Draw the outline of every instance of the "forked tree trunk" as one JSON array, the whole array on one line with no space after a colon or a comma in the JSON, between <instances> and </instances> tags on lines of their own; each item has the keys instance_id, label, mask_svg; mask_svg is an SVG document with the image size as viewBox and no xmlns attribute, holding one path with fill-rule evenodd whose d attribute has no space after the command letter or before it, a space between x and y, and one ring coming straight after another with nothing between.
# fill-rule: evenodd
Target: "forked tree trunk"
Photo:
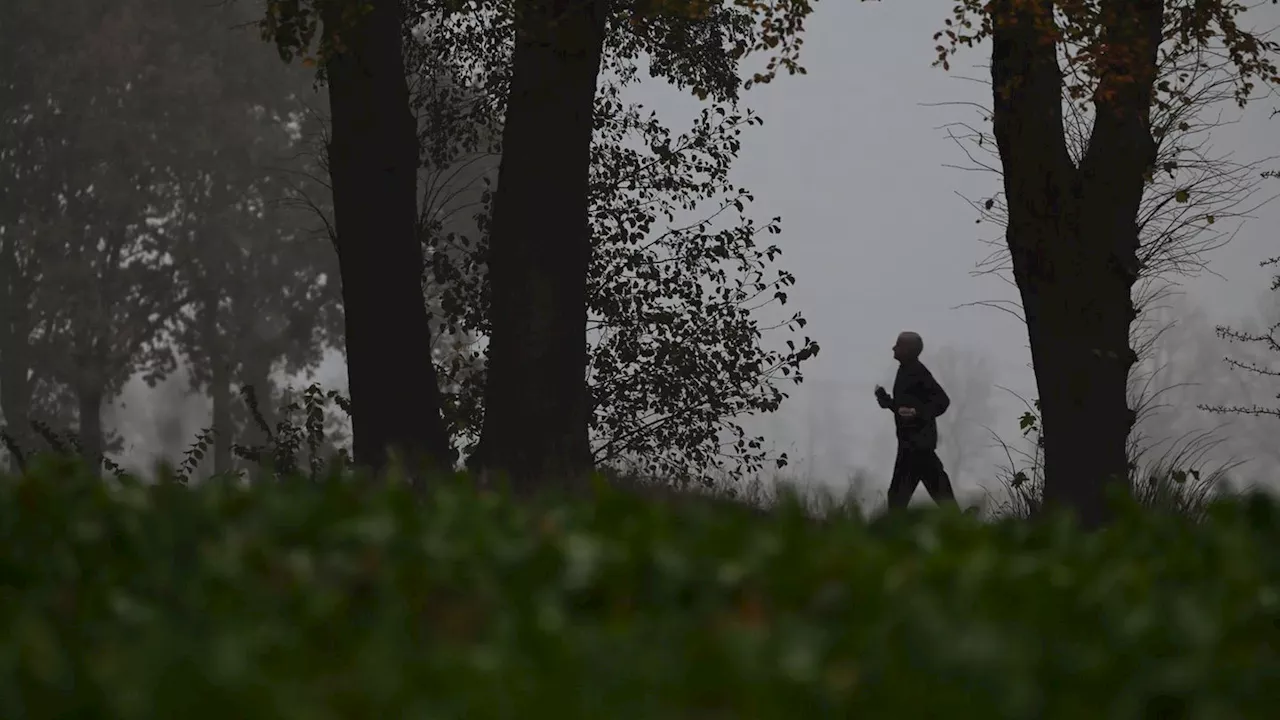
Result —
<instances>
[{"instance_id":1,"label":"forked tree trunk","mask_svg":"<svg viewBox=\"0 0 1280 720\"><path fill-rule=\"evenodd\" d=\"M590 411L586 374L587 274L592 253L587 204L593 109L610 0L525 0L517 3L517 33L510 90L505 119L501 161L490 236L491 336L482 438L472 464L507 477L516 489L528 490L548 482L572 482L584 476L591 466L588 432Z\"/></svg>"},{"instance_id":2,"label":"forked tree trunk","mask_svg":"<svg viewBox=\"0 0 1280 720\"><path fill-rule=\"evenodd\" d=\"M1127 378L1137 357L1130 346L1130 326L1136 315L1131 292L1139 273L1137 215L1147 175L1157 150L1149 126L1156 55L1163 20L1161 0L1115 0L1103 3L1107 26L1103 36L1109 45L1131 51L1105 70L1095 102L1097 116L1090 142L1078 167L1069 156L1063 129L1063 85L1053 42L1044 42L1053 2L997 1L993 45L994 131L1001 156L1009 215L1007 239L1025 314L1041 404L1044 438L1045 508L1069 509L1087 526L1095 527L1108 520L1107 489L1128 490L1127 440L1135 419L1127 401Z\"/></svg>"},{"instance_id":3,"label":"forked tree trunk","mask_svg":"<svg viewBox=\"0 0 1280 720\"><path fill-rule=\"evenodd\" d=\"M328 3L324 21L326 34L339 36L343 51L326 61L332 122L328 153L345 316L346 341L355 461L373 469L384 469L391 449L415 469L421 465L450 466L453 458L441 411L441 398L430 350L431 338L422 292L423 254L416 232L418 148L415 120L411 115L402 52L402 8L400 0L370 0L370 13L353 22L340 16L343 3Z\"/></svg>"}]
</instances>

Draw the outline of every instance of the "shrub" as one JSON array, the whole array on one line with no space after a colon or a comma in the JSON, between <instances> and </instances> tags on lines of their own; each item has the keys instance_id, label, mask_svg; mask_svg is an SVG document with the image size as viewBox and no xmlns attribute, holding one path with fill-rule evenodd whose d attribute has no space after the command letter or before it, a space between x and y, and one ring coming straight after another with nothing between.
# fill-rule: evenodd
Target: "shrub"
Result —
<instances>
[{"instance_id":1,"label":"shrub","mask_svg":"<svg viewBox=\"0 0 1280 720\"><path fill-rule=\"evenodd\" d=\"M1280 694L1280 510L1263 496L1213 503L1203 522L1130 509L1109 529L1089 536L1062 522L983 521L950 509L911 511L870 521L812 523L797 500L764 515L729 503L659 503L600 484L592 498L514 502L497 493L474 492L463 478L437 481L425 495L398 483L355 482L336 474L268 483L95 480L70 460L36 457L25 476L0 481L0 717L149 719L508 718L901 718L1271 717Z\"/></svg>"}]
</instances>

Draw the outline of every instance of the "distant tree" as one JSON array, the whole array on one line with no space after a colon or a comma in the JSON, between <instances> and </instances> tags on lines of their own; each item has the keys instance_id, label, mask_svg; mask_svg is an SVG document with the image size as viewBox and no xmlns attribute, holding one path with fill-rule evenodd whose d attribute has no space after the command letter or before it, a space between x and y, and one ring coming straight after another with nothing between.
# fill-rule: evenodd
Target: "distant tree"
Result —
<instances>
[{"instance_id":1,"label":"distant tree","mask_svg":"<svg viewBox=\"0 0 1280 720\"><path fill-rule=\"evenodd\" d=\"M309 119L303 99L313 82L309 72L284 66L254 33L243 7L170 6L172 24L186 39L181 64L203 99L202 108L194 112L161 96L152 100L180 125L171 141L182 148L184 162L172 169L171 198L175 210L167 225L179 239L174 248L175 264L191 299L174 336L179 351L188 361L192 386L208 392L213 410L212 471L219 474L232 468L232 443L256 429L236 397L235 386L254 385L269 418L275 393L271 374L278 362L294 372L316 366L324 349L341 330L337 259L327 236L313 231L314 219L283 203L305 174L306 155L299 152ZM219 70L202 76L197 69L208 66Z\"/></svg>"},{"instance_id":2,"label":"distant tree","mask_svg":"<svg viewBox=\"0 0 1280 720\"><path fill-rule=\"evenodd\" d=\"M304 372L318 365L334 331L328 306L337 305L336 269L326 272L324 268L334 260L325 242L317 249L317 238L298 227L270 227L291 222L277 210L267 210L254 233L238 236L245 254L227 258L223 263L212 259L207 270L195 267L196 286L205 290L195 306L196 316L184 325L183 344L192 362L194 386L207 388L212 400L215 435L214 472L230 469L231 443L261 441L255 425L236 396L235 387L251 386L262 401L262 411L268 423L273 424L278 392L273 375L278 369L288 373Z\"/></svg>"},{"instance_id":3,"label":"distant tree","mask_svg":"<svg viewBox=\"0 0 1280 720\"><path fill-rule=\"evenodd\" d=\"M102 454L100 407L140 368L154 381L173 368L175 348L192 362L192 380L211 391L218 440L212 460L216 470L229 464L231 384L241 373L265 378L279 355L305 366L319 360L319 344L333 331L325 307L333 304L337 288L323 281L337 274L328 242L301 242L302 233L283 231L273 188L293 140L288 127L310 78L282 67L243 25L246 16L236 8L128 0L102 13L73 12L95 53L79 53L67 45L62 56L28 58L28 65L49 68L24 107L6 126L29 164L15 163L7 169L28 174L39 168L46 183L23 183L26 207L13 227L42 228L25 234L28 248L5 253L6 276L39 289L14 318L9 367L17 378L33 352L44 353L44 379L27 369L28 386L60 382L78 398L81 441L87 456ZM68 26L50 17L27 28L31 37L53 37ZM23 415L22 383L13 381L10 418ZM26 342L18 343L20 325L26 326ZM32 48L56 48L56 43L33 43ZM52 103L38 102L43 91Z\"/></svg>"},{"instance_id":4,"label":"distant tree","mask_svg":"<svg viewBox=\"0 0 1280 720\"><path fill-rule=\"evenodd\" d=\"M160 339L166 324L171 323L182 304L172 266L152 266L145 256L158 256L163 243L122 217L106 218L99 216L86 223L86 230L59 241L61 253L53 259L40 290L41 302L48 309L60 304L60 310L47 313L35 335L37 342L43 341L63 352L46 356L52 377L73 391L77 404L78 439L86 460L95 465L103 458L105 437L101 416L103 404L115 396L127 380L140 369L160 378L175 366L171 350ZM106 177L93 182L111 182Z\"/></svg>"},{"instance_id":5,"label":"distant tree","mask_svg":"<svg viewBox=\"0 0 1280 720\"><path fill-rule=\"evenodd\" d=\"M165 72L180 40L155 19L151 43L136 44L137 23L153 14L146 0L109 5L72 3L5 4L20 22L2 24L18 47L16 71L33 73L26 83L11 83L4 128L17 151L7 169L22 198L11 207L5 233L11 254L9 282L31 287L22 311L11 311L12 388L19 397L42 384L53 393L59 385L75 396L78 439L84 456L97 464L107 443L100 410L129 377L141 370L156 378L172 370L175 361L160 337L185 301L168 252L173 238L154 222L165 206L163 182L175 159L166 143L172 126L146 102L158 92L181 97L186 86ZM23 397L11 398L11 426L25 410ZM74 44L62 41L70 31L80 39Z\"/></svg>"},{"instance_id":6,"label":"distant tree","mask_svg":"<svg viewBox=\"0 0 1280 720\"><path fill-rule=\"evenodd\" d=\"M271 424L276 392L272 373L278 368L293 374L315 367L340 330L340 304L336 260L328 240L308 230L306 216L278 205L280 189L261 177L256 184L239 188L241 195L220 211L192 218L206 231L190 235L195 252L186 266L193 286L200 289L194 304L195 315L185 325L183 348L192 363L194 385L207 387L213 401L215 437L215 472L229 468L231 441L256 435L256 428L239 402L234 402L233 386L252 386L263 403L263 411Z\"/></svg>"},{"instance_id":7,"label":"distant tree","mask_svg":"<svg viewBox=\"0 0 1280 720\"><path fill-rule=\"evenodd\" d=\"M1160 248L1144 247L1144 200L1158 174L1181 167L1160 165L1161 144L1171 128L1164 121L1196 106L1196 95L1203 87L1226 88L1243 104L1257 80L1275 80L1274 44L1239 27L1236 18L1245 8L1234 1L1133 0L1097 3L960 0L940 39L938 64L949 67L949 57L960 46L991 39L992 124L1004 187L1005 240L1028 331L1043 411L1046 504L1072 510L1091 527L1106 521L1105 489L1115 483L1124 488L1129 473L1128 444L1136 413L1128 407L1129 372L1137 357L1129 341L1131 324L1138 314L1131 293L1146 267L1160 258ZM1088 131L1074 153L1067 114L1081 107ZM1174 206L1190 198L1184 186L1168 201ZM1205 63L1218 74L1206 77L1195 70ZM1192 214L1191 222L1211 222Z\"/></svg>"}]
</instances>

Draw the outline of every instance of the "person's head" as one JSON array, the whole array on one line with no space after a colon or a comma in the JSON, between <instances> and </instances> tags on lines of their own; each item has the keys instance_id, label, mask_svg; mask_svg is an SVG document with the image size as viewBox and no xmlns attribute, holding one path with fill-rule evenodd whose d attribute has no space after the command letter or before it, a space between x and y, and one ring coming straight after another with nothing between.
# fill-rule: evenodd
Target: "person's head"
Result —
<instances>
[{"instance_id":1,"label":"person's head","mask_svg":"<svg viewBox=\"0 0 1280 720\"><path fill-rule=\"evenodd\" d=\"M921 336L915 332L905 331L898 335L897 339L892 348L894 358L900 362L918 359L923 351L923 342Z\"/></svg>"}]
</instances>

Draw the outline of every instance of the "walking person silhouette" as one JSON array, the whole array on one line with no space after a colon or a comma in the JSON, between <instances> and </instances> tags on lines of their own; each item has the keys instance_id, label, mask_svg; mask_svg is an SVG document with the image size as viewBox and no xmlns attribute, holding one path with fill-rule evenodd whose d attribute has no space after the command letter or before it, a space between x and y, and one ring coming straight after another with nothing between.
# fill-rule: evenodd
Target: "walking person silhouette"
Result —
<instances>
[{"instance_id":1,"label":"walking person silhouette","mask_svg":"<svg viewBox=\"0 0 1280 720\"><path fill-rule=\"evenodd\" d=\"M950 405L949 397L920 360L923 349L922 336L913 332L901 332L892 348L893 356L899 363L891 397L882 386L876 386L875 395L880 407L894 412L898 449L888 495L888 505L891 510L907 507L918 483L922 482L933 500L939 504L956 502L948 475L936 453L938 438L936 418L944 413Z\"/></svg>"}]
</instances>

